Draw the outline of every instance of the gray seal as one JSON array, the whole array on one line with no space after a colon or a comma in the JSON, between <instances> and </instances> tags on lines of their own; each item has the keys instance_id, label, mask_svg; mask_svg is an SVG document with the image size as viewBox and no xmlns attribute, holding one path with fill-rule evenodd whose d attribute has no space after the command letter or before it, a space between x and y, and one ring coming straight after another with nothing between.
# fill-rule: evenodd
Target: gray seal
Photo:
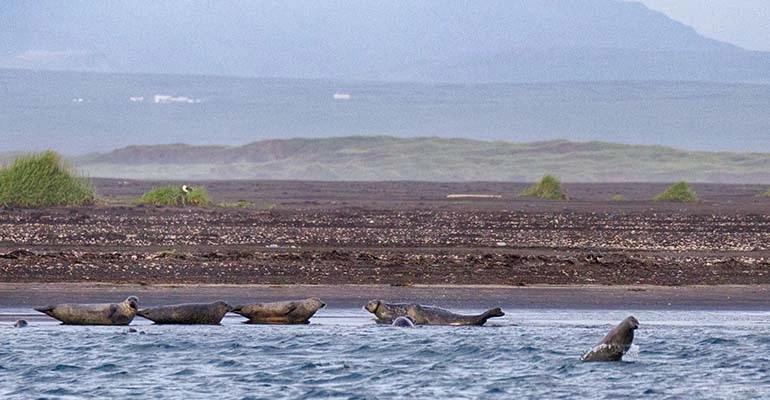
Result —
<instances>
[{"instance_id":1,"label":"gray seal","mask_svg":"<svg viewBox=\"0 0 770 400\"><path fill-rule=\"evenodd\" d=\"M393 321L392 326L395 327L412 328L415 326L411 319L408 317L400 316Z\"/></svg>"},{"instance_id":2,"label":"gray seal","mask_svg":"<svg viewBox=\"0 0 770 400\"><path fill-rule=\"evenodd\" d=\"M365 307L366 310L372 313L377 317L376 322L391 324L399 317L407 317L412 320L415 325L439 325L462 326L472 325L479 326L484 325L489 318L505 316L505 314L499 307L491 309L481 314L475 315L465 315L457 314L445 309L431 306L426 306L412 303L392 304L386 303L380 300L372 300Z\"/></svg>"},{"instance_id":3,"label":"gray seal","mask_svg":"<svg viewBox=\"0 0 770 400\"><path fill-rule=\"evenodd\" d=\"M20 319L15 322L13 326L16 328L23 328L28 326L28 324L26 320Z\"/></svg>"},{"instance_id":4,"label":"gray seal","mask_svg":"<svg viewBox=\"0 0 770 400\"><path fill-rule=\"evenodd\" d=\"M243 316L249 319L244 323L255 324L308 324L311 317L321 308L325 307L326 304L318 298L310 298L302 300L249 304L235 306L232 312Z\"/></svg>"},{"instance_id":5,"label":"gray seal","mask_svg":"<svg viewBox=\"0 0 770 400\"><path fill-rule=\"evenodd\" d=\"M61 304L35 308L35 310L46 314L60 321L64 324L73 325L128 325L133 319L137 311L138 298L134 296L130 296L120 303L96 304Z\"/></svg>"},{"instance_id":6,"label":"gray seal","mask_svg":"<svg viewBox=\"0 0 770 400\"><path fill-rule=\"evenodd\" d=\"M634 339L634 330L638 329L639 323L635 317L629 316L608 333L599 343L590 350L581 356L581 361L620 361L622 357L629 349Z\"/></svg>"},{"instance_id":7,"label":"gray seal","mask_svg":"<svg viewBox=\"0 0 770 400\"><path fill-rule=\"evenodd\" d=\"M227 303L223 301L218 301L211 303L191 303L162 306L147 308L139 310L137 314L152 321L156 324L195 324L216 325L220 323L226 313L232 310L232 307Z\"/></svg>"}]
</instances>

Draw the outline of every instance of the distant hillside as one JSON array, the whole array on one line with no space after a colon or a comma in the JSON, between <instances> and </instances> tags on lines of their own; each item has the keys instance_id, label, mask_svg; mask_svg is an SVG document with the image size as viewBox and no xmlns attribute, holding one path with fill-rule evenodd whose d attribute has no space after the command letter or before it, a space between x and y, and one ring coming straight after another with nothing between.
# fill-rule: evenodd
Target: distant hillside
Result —
<instances>
[{"instance_id":1,"label":"distant hillside","mask_svg":"<svg viewBox=\"0 0 770 400\"><path fill-rule=\"evenodd\" d=\"M441 82L454 83L601 80L642 80L770 81L770 54L749 51L699 35L695 30L635 2L620 0L402 0L380 1L338 0L319 1L275 0L228 2L205 0L193 2L178 0L138 0L126 2L103 2L3 1L0 26L0 67L8 68L131 73L135 72L343 80Z\"/></svg>"},{"instance_id":2,"label":"distant hillside","mask_svg":"<svg viewBox=\"0 0 770 400\"><path fill-rule=\"evenodd\" d=\"M115 74L0 70L0 151L41 151L50 147L69 155L108 151L126 146L177 143L196 145L241 145L259 140L298 137L333 137L357 135L383 135L403 137L431 136L521 142L567 139L577 141L600 141L650 145L661 145L690 150L770 152L770 85L693 82L640 82L636 81L455 85L239 78L177 75Z\"/></svg>"},{"instance_id":3,"label":"distant hillside","mask_svg":"<svg viewBox=\"0 0 770 400\"><path fill-rule=\"evenodd\" d=\"M601 142L548 141L522 144L455 139L427 138L405 139L379 136L375 137L348 137L321 139L266 140L237 147L173 145L147 146L133 146L102 154L94 154L75 159L78 168L88 176L134 179L173 179L196 180L223 179L351 180L362 181L397 180L439 181L533 181L548 173L555 174L566 181L607 182L630 181L674 181L748 183L770 183L770 153L722 153L688 152L657 146L633 146Z\"/></svg>"}]
</instances>

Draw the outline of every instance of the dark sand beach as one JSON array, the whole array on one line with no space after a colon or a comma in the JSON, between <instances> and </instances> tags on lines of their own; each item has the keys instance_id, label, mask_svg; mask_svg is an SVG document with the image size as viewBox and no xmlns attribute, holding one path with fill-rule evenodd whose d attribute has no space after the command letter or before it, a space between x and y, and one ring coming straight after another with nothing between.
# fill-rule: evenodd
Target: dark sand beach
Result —
<instances>
[{"instance_id":1,"label":"dark sand beach","mask_svg":"<svg viewBox=\"0 0 770 400\"><path fill-rule=\"evenodd\" d=\"M402 301L423 301L449 306L499 304L514 307L661 307L768 308L767 288L770 284L770 198L756 196L766 189L758 185L693 185L702 201L690 204L655 202L648 199L666 188L666 184L625 183L603 184L565 184L570 201L549 201L516 197L527 185L519 183L330 182L267 181L202 182L216 202L231 203L242 200L251 206L192 208L136 207L130 202L149 189L169 182L95 180L96 190L105 201L93 207L32 209L0 208L0 306L25 306L51 302L112 300L130 293L139 295L143 304L223 298L231 302L292 298L318 295L344 306L358 306L373 296ZM455 194L481 194L493 197L446 197ZM625 201L610 200L615 193L624 196Z\"/></svg>"},{"instance_id":2,"label":"dark sand beach","mask_svg":"<svg viewBox=\"0 0 770 400\"><path fill-rule=\"evenodd\" d=\"M370 299L385 299L392 302L415 302L453 308L483 310L497 305L515 313L515 309L619 309L632 311L648 309L673 310L770 310L770 285L752 286L689 286L685 287L635 286L545 286L517 287L486 285L430 286L397 287L382 285L211 285L205 284L183 285L152 285L148 286L80 283L26 283L14 284L0 283L0 306L11 308L25 308L67 302L117 302L130 295L139 296L140 304L146 306L192 302L210 302L222 299L233 304L290 300L316 296L322 298L330 308L362 308Z\"/></svg>"}]
</instances>

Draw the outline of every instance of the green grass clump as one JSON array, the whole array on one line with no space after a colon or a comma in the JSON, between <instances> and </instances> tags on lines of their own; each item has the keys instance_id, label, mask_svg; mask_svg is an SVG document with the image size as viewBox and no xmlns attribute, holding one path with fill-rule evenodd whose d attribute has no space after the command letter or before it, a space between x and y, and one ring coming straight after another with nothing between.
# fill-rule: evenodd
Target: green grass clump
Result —
<instances>
[{"instance_id":1,"label":"green grass clump","mask_svg":"<svg viewBox=\"0 0 770 400\"><path fill-rule=\"evenodd\" d=\"M653 197L654 201L689 202L697 202L698 198L696 193L685 181L681 181L670 186L663 192Z\"/></svg>"},{"instance_id":2,"label":"green grass clump","mask_svg":"<svg viewBox=\"0 0 770 400\"><path fill-rule=\"evenodd\" d=\"M619 194L616 194L611 197L612 202L613 201L617 201L620 202L625 201L625 197Z\"/></svg>"},{"instance_id":3,"label":"green grass clump","mask_svg":"<svg viewBox=\"0 0 770 400\"><path fill-rule=\"evenodd\" d=\"M764 197L770 197L770 189L767 190L759 195L759 196Z\"/></svg>"},{"instance_id":4,"label":"green grass clump","mask_svg":"<svg viewBox=\"0 0 770 400\"><path fill-rule=\"evenodd\" d=\"M62 206L79 206L93 203L95 199L95 193L93 188L87 180L78 176L70 166L64 162L58 153L51 151L29 155L18 158L8 167L0 168L0 204L4 206L35 207Z\"/></svg>"},{"instance_id":5,"label":"green grass clump","mask_svg":"<svg viewBox=\"0 0 770 400\"><path fill-rule=\"evenodd\" d=\"M139 205L172 206L182 207L187 206L205 206L211 204L207 190L203 187L199 187L187 188L187 192L184 191L182 186L166 186L151 190L143 194L135 203Z\"/></svg>"},{"instance_id":6,"label":"green grass clump","mask_svg":"<svg viewBox=\"0 0 770 400\"><path fill-rule=\"evenodd\" d=\"M520 196L535 197L543 199L566 200L568 199L567 195L563 192L559 179L551 175L546 175L536 184L531 186L520 193Z\"/></svg>"}]
</instances>

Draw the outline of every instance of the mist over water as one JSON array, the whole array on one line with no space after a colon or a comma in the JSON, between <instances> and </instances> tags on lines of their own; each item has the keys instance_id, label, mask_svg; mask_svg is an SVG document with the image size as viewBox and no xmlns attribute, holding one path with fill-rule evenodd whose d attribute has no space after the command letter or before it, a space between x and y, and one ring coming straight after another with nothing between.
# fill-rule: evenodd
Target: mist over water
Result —
<instances>
[{"instance_id":1,"label":"mist over water","mask_svg":"<svg viewBox=\"0 0 770 400\"><path fill-rule=\"evenodd\" d=\"M177 399L220 398L252 399L263 398L555 398L559 399L676 398L762 398L770 395L770 312L650 311L632 313L641 321L633 349L620 363L580 363L578 357L630 312L621 311L509 310L506 317L490 321L485 327L423 327L404 329L376 325L365 311L354 309L321 309L310 325L292 326L243 325L240 317L228 316L221 326L155 326L138 317L131 325L140 332L128 333L128 327L84 327L59 325L49 319L34 317L27 329L13 329L6 315L0 331L0 397L14 399L41 398L156 398Z\"/></svg>"}]
</instances>

